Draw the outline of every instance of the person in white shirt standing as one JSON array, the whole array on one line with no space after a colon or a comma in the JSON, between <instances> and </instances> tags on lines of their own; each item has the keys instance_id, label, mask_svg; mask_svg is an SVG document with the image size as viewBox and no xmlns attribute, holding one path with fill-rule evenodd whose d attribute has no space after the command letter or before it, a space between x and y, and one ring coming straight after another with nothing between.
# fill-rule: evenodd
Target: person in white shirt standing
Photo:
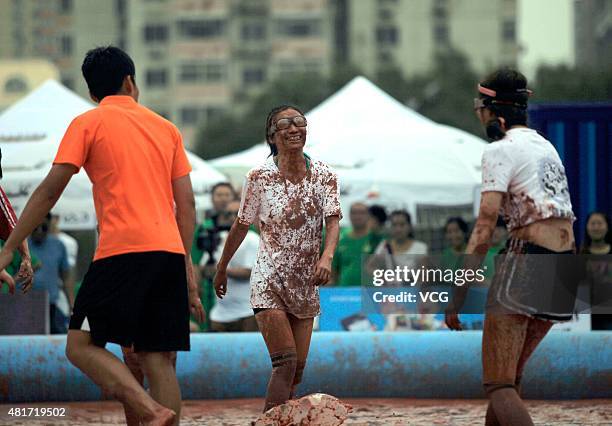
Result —
<instances>
[{"instance_id":1,"label":"person in white shirt standing","mask_svg":"<svg viewBox=\"0 0 612 426\"><path fill-rule=\"evenodd\" d=\"M259 237L256 232L249 230L246 235L244 240L228 264L227 271L228 280L227 287L227 292L223 298L217 300L210 312L211 330L218 332L239 332L258 331L257 323L250 304L250 280L251 270L256 261L259 244ZM220 259L229 230L237 217L240 206L240 200L229 202L223 211L217 213L216 224L220 240L213 255L215 262L209 267L209 254L205 252L200 263L200 267L204 276L214 277L216 270L216 261Z\"/></svg>"},{"instance_id":2,"label":"person in white shirt standing","mask_svg":"<svg viewBox=\"0 0 612 426\"><path fill-rule=\"evenodd\" d=\"M502 69L492 74L478 85L479 96L475 101L475 111L492 143L485 148L482 159L482 194L478 218L466 250L466 266L471 269L481 263L490 247L499 212L503 214L510 236L506 248L507 253L496 270L488 295L482 345L483 385L490 401L485 420L485 425L533 425L533 421L520 397L520 387L524 368L529 358L555 322L571 319L573 301L558 309L543 309L540 301L544 299L550 301L565 293L562 280L564 276L557 274L554 279L547 279L549 259L558 260L560 265L570 264L575 247L572 225L574 219L566 175L561 159L550 142L527 126L527 104L530 93L525 76L516 70ZM458 315L466 292L465 287L456 287L454 301L446 312L445 322L450 329L462 330Z\"/></svg>"}]
</instances>

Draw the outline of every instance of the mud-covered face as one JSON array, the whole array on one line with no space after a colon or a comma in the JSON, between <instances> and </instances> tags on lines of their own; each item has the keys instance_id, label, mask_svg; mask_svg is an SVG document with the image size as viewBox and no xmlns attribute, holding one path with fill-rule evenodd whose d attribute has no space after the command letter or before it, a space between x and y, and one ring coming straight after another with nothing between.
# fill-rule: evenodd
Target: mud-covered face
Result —
<instances>
[{"instance_id":1,"label":"mud-covered face","mask_svg":"<svg viewBox=\"0 0 612 426\"><path fill-rule=\"evenodd\" d=\"M273 119L271 129L273 133L271 137L272 139L271 143L276 145L279 154L294 150L303 150L306 139L306 120L301 113L291 108L289 108L276 114Z\"/></svg>"},{"instance_id":2,"label":"mud-covered face","mask_svg":"<svg viewBox=\"0 0 612 426\"><path fill-rule=\"evenodd\" d=\"M608 231L608 226L603 216L599 214L593 214L589 219L587 223L587 232L593 241L603 241Z\"/></svg>"}]
</instances>

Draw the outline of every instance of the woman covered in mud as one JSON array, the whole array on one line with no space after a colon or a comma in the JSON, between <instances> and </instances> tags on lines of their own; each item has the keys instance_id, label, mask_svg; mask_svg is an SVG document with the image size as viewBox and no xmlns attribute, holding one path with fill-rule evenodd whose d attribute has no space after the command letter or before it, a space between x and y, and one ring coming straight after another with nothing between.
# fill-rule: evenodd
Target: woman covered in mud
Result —
<instances>
[{"instance_id":1,"label":"woman covered in mud","mask_svg":"<svg viewBox=\"0 0 612 426\"><path fill-rule=\"evenodd\" d=\"M521 378L527 360L556 321L563 321L572 318L567 312L544 311L529 305L532 300L516 300L508 296L516 293L518 287L534 289L545 286L554 290L562 285L558 282L546 283L539 269L544 265L542 254L572 253L575 249L572 224L575 219L572 209L564 167L552 144L527 126L527 104L531 91L527 89L527 80L520 72L503 68L489 76L478 86L479 96L475 101L475 111L492 143L485 148L482 160L482 194L478 218L466 250L470 258L469 263L478 263L487 253L500 209L503 214L511 237L507 244L507 252L493 280L487 303L482 346L483 382L489 401L485 424L490 425L533 425L532 420L519 395ZM448 327L455 330L462 329L457 313L461 305L462 292L456 292L455 301L447 311L445 319Z\"/></svg>"},{"instance_id":2,"label":"woman covered in mud","mask_svg":"<svg viewBox=\"0 0 612 426\"><path fill-rule=\"evenodd\" d=\"M251 304L271 358L272 372L267 391L264 412L291 399L301 380L309 349L314 319L319 313L319 286L329 281L333 255L338 239L341 214L337 176L328 166L307 156L303 150L306 140L307 120L297 107L285 105L273 109L269 114L266 123L266 139L271 150L271 157L264 164L251 170L246 176L239 214L229 233L214 281L216 295L221 298L232 288L227 289L227 265L244 238L251 224L257 222L260 228L261 238L257 259L251 274ZM320 255L323 225L326 232L324 249Z\"/></svg>"}]
</instances>

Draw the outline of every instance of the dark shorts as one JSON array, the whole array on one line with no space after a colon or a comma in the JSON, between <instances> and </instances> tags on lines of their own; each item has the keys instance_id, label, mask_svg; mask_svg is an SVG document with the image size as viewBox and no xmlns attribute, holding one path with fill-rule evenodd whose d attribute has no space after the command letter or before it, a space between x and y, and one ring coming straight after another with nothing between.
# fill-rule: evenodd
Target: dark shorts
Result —
<instances>
[{"instance_id":1,"label":"dark shorts","mask_svg":"<svg viewBox=\"0 0 612 426\"><path fill-rule=\"evenodd\" d=\"M70 329L89 331L95 345L103 346L109 342L128 347L133 346L136 352L188 351L190 347L189 334L189 308L184 255L166 252L142 252L117 255L95 261L91 264L76 298L73 314L70 320Z\"/></svg>"},{"instance_id":2,"label":"dark shorts","mask_svg":"<svg viewBox=\"0 0 612 426\"><path fill-rule=\"evenodd\" d=\"M505 252L496 259L496 270L488 293L487 312L505 314L521 314L533 318L543 319L554 322L567 321L571 319L575 304L577 285L578 281L573 276L577 268L574 264L576 259L572 251L560 252L555 252L543 247L521 240L509 239Z\"/></svg>"}]
</instances>

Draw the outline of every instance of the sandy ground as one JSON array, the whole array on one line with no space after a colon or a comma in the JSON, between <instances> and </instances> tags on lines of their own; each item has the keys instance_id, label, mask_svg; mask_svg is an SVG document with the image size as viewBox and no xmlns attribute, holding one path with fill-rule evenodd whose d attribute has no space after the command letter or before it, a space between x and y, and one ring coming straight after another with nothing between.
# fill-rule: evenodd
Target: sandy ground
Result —
<instances>
[{"instance_id":1,"label":"sandy ground","mask_svg":"<svg viewBox=\"0 0 612 426\"><path fill-rule=\"evenodd\" d=\"M347 399L343 400L353 406L353 411L345 424L366 426L375 425L393 426L406 425L482 425L487 402L482 400L362 399ZM117 425L124 424L121 405L115 402L94 402L90 403L48 403L0 405L0 425L55 426L78 425ZM612 425L612 400L598 400L561 401L526 401L536 425ZM257 399L185 401L180 425L230 426L247 425L258 416L264 401ZM66 417L60 418L10 417L7 412L13 407L61 407L66 409Z\"/></svg>"}]
</instances>

